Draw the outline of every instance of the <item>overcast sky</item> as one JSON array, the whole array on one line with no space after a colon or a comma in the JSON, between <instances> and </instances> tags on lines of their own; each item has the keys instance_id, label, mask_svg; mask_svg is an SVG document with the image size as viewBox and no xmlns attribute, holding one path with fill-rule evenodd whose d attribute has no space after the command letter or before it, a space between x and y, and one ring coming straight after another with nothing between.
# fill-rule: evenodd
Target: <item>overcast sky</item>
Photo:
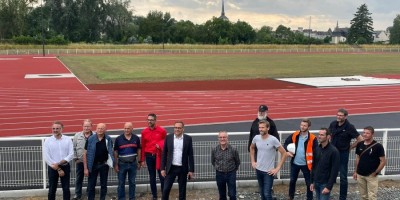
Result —
<instances>
[{"instance_id":1,"label":"overcast sky","mask_svg":"<svg viewBox=\"0 0 400 200\"><path fill-rule=\"evenodd\" d=\"M388 27L393 25L393 20L400 11L400 0L303 0L225 0L225 13L231 22L235 22L239 20L247 22L254 28L259 28L264 25L273 27L274 31L281 24L295 30L299 27L308 28L311 16L311 29L321 31L326 31L330 28L335 28L338 21L340 27L350 27L350 22L359 7L365 2L372 16L374 30L384 30ZM171 13L171 16L177 20L189 20L197 24L202 24L209 20L214 16L219 17L221 13L221 5L222 0L131 0L131 5L135 15L146 16L150 10L154 10Z\"/></svg>"}]
</instances>

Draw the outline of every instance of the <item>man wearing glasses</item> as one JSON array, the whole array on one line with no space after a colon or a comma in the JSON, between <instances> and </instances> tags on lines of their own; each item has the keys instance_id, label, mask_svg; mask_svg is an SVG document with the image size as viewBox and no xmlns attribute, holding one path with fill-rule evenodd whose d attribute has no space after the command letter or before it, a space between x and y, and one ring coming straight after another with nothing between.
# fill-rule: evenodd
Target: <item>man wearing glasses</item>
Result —
<instances>
[{"instance_id":1,"label":"man wearing glasses","mask_svg":"<svg viewBox=\"0 0 400 200\"><path fill-rule=\"evenodd\" d=\"M168 200L169 198L170 191L177 176L178 178L179 200L186 200L186 190L187 180L190 180L194 178L194 159L193 152L192 137L184 133L184 124L181 120L174 123L174 134L169 134L165 140L163 153L161 165L161 175L165 177L165 186L162 194L162 200Z\"/></svg>"},{"instance_id":2,"label":"man wearing glasses","mask_svg":"<svg viewBox=\"0 0 400 200\"><path fill-rule=\"evenodd\" d=\"M141 158L139 162L141 163L141 167L145 167L147 163L147 166L150 180L150 184L153 200L157 199L156 173L156 170L158 173L161 186L161 191L163 191L164 185L164 178L161 174L160 168L162 151L163 151L164 140L167 134L165 129L157 125L156 124L157 115L153 113L149 113L147 119L148 127L143 130L141 134L141 138L142 150Z\"/></svg>"}]
</instances>

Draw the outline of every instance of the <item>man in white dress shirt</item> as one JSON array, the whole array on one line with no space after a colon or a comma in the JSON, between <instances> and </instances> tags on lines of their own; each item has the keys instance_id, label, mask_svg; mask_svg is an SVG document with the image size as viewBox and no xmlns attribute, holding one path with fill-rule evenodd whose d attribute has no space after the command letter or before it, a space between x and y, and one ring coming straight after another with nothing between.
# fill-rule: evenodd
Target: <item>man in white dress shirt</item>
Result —
<instances>
[{"instance_id":1,"label":"man in white dress shirt","mask_svg":"<svg viewBox=\"0 0 400 200\"><path fill-rule=\"evenodd\" d=\"M62 135L63 125L60 121L55 121L52 126L52 131L53 135L46 139L43 146L43 153L44 159L48 166L49 189L48 196L48 200L55 200L58 181L59 177L61 180L61 184L63 191L63 200L70 200L70 166L69 162L73 159L73 144L71 139L67 136Z\"/></svg>"}]
</instances>

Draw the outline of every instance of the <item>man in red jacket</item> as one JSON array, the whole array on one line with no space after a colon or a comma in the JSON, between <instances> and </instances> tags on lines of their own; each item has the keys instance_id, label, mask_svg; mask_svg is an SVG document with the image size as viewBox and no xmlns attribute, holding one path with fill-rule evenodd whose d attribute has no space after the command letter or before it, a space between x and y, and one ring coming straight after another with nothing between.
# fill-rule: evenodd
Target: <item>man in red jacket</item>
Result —
<instances>
[{"instance_id":1,"label":"man in red jacket","mask_svg":"<svg viewBox=\"0 0 400 200\"><path fill-rule=\"evenodd\" d=\"M158 171L159 178L161 186L161 191L163 191L164 185L164 178L161 174L160 167L161 159L161 155L165 138L167 133L165 129L157 125L156 126L156 121L157 117L154 113L150 113L147 117L148 127L143 130L141 134L141 139L142 149L141 160L140 158L141 166L143 167L147 166L149 173L150 181L150 185L152 193L153 199L157 199L156 173Z\"/></svg>"}]
</instances>

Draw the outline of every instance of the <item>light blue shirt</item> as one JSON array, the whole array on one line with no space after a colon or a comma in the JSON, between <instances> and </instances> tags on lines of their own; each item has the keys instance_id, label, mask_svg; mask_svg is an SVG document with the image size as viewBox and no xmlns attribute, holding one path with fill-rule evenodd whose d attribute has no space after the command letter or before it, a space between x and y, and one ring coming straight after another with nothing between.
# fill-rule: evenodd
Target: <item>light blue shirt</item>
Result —
<instances>
[{"instance_id":1,"label":"light blue shirt","mask_svg":"<svg viewBox=\"0 0 400 200\"><path fill-rule=\"evenodd\" d=\"M296 153L293 163L300 166L304 166L308 163L306 163L305 152L306 148L304 144L305 142L308 138L308 134L305 136L299 135L298 146L297 144Z\"/></svg>"}]
</instances>

